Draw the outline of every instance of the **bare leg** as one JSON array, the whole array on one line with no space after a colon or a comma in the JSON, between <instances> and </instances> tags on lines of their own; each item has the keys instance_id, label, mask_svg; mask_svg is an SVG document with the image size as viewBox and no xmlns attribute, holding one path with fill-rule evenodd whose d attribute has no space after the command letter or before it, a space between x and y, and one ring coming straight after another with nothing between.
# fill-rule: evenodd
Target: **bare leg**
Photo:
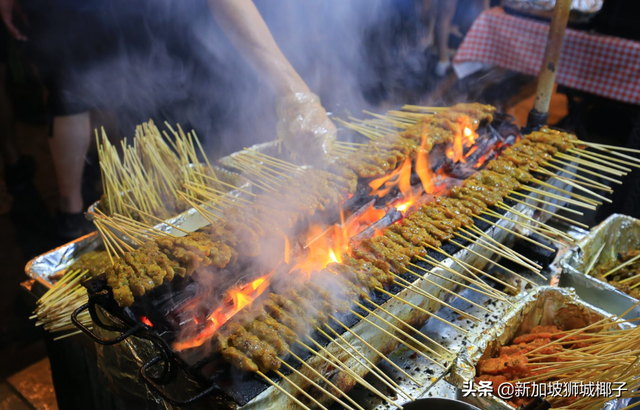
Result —
<instances>
[{"instance_id":1,"label":"bare leg","mask_svg":"<svg viewBox=\"0 0 640 410\"><path fill-rule=\"evenodd\" d=\"M53 136L50 140L50 147L59 188L59 211L66 213L78 213L83 211L83 202L81 192L81 185L85 159L90 143L90 116L88 111L80 114L54 117Z\"/></svg>"},{"instance_id":2,"label":"bare leg","mask_svg":"<svg viewBox=\"0 0 640 410\"><path fill-rule=\"evenodd\" d=\"M448 41L452 22L455 12L458 0L439 0L437 3L437 11L438 13L436 22L435 33L436 43L439 59L439 64L440 69L448 67L449 61L449 54ZM445 73L441 71L437 74L442 75Z\"/></svg>"},{"instance_id":3,"label":"bare leg","mask_svg":"<svg viewBox=\"0 0 640 410\"><path fill-rule=\"evenodd\" d=\"M420 41L420 46L426 48L432 45L433 43L435 21L436 19L435 8L432 0L422 0L421 14L422 27L422 31Z\"/></svg>"}]
</instances>

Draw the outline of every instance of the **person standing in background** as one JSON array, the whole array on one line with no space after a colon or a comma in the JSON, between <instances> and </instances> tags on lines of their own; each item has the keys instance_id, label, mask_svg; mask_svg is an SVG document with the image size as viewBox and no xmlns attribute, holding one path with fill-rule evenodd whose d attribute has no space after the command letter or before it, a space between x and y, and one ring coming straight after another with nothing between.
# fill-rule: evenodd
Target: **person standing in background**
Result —
<instances>
[{"instance_id":1,"label":"person standing in background","mask_svg":"<svg viewBox=\"0 0 640 410\"><path fill-rule=\"evenodd\" d=\"M127 85L135 85L137 93L145 93L144 84L126 82L137 75L146 80L139 67L130 63L142 60L151 67L154 62L149 53L157 46L158 34L166 41L171 36L164 32L170 30L175 16L167 15L154 21L161 8L170 6L172 1L130 2L123 0L22 0L24 4L14 0L0 0L0 13L8 31L14 38L25 42L31 50L49 93L49 108L53 117L50 144L59 190L57 229L60 236L66 239L73 239L87 232L89 228L83 216L85 205L82 199L81 184L85 160L92 136L89 111L100 108L102 96L94 95L94 85L106 77L114 83L99 85L110 93L116 94L114 99L128 99L132 95ZM208 0L209 7L222 31L245 59L270 85L277 102L278 136L291 151L303 153L308 157L318 159L328 152L336 131L320 102L279 49L263 19L251 0ZM24 22L21 6L28 17L29 26L19 24ZM165 78L167 88L180 86L171 82L172 78ZM211 95L212 98L224 101L226 95ZM180 67L181 61L165 62ZM101 78L100 73L109 75Z\"/></svg>"}]
</instances>

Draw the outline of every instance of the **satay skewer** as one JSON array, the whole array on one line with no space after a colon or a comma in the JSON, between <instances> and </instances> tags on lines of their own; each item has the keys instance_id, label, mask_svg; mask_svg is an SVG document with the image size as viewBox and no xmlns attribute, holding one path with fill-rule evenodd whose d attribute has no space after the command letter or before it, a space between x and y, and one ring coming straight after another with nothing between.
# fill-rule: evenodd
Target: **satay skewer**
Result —
<instances>
[{"instance_id":1,"label":"satay skewer","mask_svg":"<svg viewBox=\"0 0 640 410\"><path fill-rule=\"evenodd\" d=\"M479 235L474 231L471 232L464 229L459 229L461 230L455 234L460 238L475 244L475 245L483 247L488 250L493 252L498 255L514 262L532 271L539 271L543 268L534 262L526 258L518 253L513 251L507 247L498 246L491 241L488 241L483 235ZM486 236L490 238L490 236L485 234Z\"/></svg>"}]
</instances>

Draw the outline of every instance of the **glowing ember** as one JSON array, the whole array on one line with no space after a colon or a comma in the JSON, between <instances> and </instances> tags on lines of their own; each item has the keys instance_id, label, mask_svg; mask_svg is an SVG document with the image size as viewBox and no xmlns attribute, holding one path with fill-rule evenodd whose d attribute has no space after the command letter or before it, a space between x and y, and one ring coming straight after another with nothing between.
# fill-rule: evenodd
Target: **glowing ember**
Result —
<instances>
[{"instance_id":1,"label":"glowing ember","mask_svg":"<svg viewBox=\"0 0 640 410\"><path fill-rule=\"evenodd\" d=\"M146 325L150 327L153 327L153 325L151 321L145 316L141 316L140 318L142 322Z\"/></svg>"},{"instance_id":2,"label":"glowing ember","mask_svg":"<svg viewBox=\"0 0 640 410\"><path fill-rule=\"evenodd\" d=\"M243 308L250 304L269 287L269 278L271 274L259 278L244 286L227 291L225 299L227 302L210 314L207 318L207 325L202 331L192 338L182 341L174 343L174 348L179 351L200 346L204 344L220 327ZM199 323L195 317L194 322Z\"/></svg>"}]
</instances>

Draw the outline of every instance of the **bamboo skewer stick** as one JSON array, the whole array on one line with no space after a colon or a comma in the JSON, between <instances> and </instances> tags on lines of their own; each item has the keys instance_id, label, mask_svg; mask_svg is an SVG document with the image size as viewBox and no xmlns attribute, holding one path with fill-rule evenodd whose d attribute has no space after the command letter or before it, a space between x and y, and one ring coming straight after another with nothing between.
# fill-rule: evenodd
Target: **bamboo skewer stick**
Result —
<instances>
[{"instance_id":1,"label":"bamboo skewer stick","mask_svg":"<svg viewBox=\"0 0 640 410\"><path fill-rule=\"evenodd\" d=\"M640 163L640 159L629 155L623 154L619 152L610 150L606 148L602 147L592 147L606 153L614 155L618 157L627 159L628 160Z\"/></svg>"},{"instance_id":2,"label":"bamboo skewer stick","mask_svg":"<svg viewBox=\"0 0 640 410\"><path fill-rule=\"evenodd\" d=\"M492 260L481 254L473 250L468 247L456 242L456 245L465 250L481 258L482 259L499 267L505 271L510 273L517 277L521 278L523 280L532 284L534 284L534 282L530 281L514 271L505 267L497 262Z\"/></svg>"},{"instance_id":3,"label":"bamboo skewer stick","mask_svg":"<svg viewBox=\"0 0 640 410\"><path fill-rule=\"evenodd\" d=\"M315 369L308 364L288 348L285 348L289 355L290 355L300 362L301 364L317 376L325 383L329 386L331 386L335 391L360 410L365 410L361 406L357 404L354 400L336 386L324 376Z\"/></svg>"},{"instance_id":4,"label":"bamboo skewer stick","mask_svg":"<svg viewBox=\"0 0 640 410\"><path fill-rule=\"evenodd\" d=\"M437 346L443 350L450 355L454 355L454 353L445 347L436 342L425 334L420 331L381 306L381 305L377 304L371 300L368 300L367 302L399 322L402 322L405 326L418 335L420 335L427 341ZM437 355L441 357L441 353Z\"/></svg>"},{"instance_id":5,"label":"bamboo skewer stick","mask_svg":"<svg viewBox=\"0 0 640 410\"><path fill-rule=\"evenodd\" d=\"M604 196L594 192L576 182L569 179L554 175L552 177L569 185L576 189L577 189L602 200L611 203L612 201ZM574 195L576 195L575 192Z\"/></svg>"},{"instance_id":6,"label":"bamboo skewer stick","mask_svg":"<svg viewBox=\"0 0 640 410\"><path fill-rule=\"evenodd\" d=\"M359 356L364 362L354 357L364 368L368 367L372 373L392 390L405 397L411 401L415 401L412 397L402 390L402 388L392 379L382 371L370 360L366 356L347 341L343 337L327 324L324 326L333 333L335 337L347 346L349 346L353 352ZM319 328L317 329L327 338L331 340L331 337ZM336 339L333 342L344 350L344 347L340 346Z\"/></svg>"},{"instance_id":7,"label":"bamboo skewer stick","mask_svg":"<svg viewBox=\"0 0 640 410\"><path fill-rule=\"evenodd\" d=\"M419 341L400 328L389 321L383 318L379 315L365 306L361 304L356 302L358 306L367 312L383 322L415 344L420 348L431 353L439 358L443 358L438 352ZM443 369L445 367L439 366ZM403 320L402 323L406 323ZM432 357L431 359L433 361Z\"/></svg>"},{"instance_id":8,"label":"bamboo skewer stick","mask_svg":"<svg viewBox=\"0 0 640 410\"><path fill-rule=\"evenodd\" d=\"M605 278L618 270L631 264L640 259L640 254L639 254L626 262L614 268L602 275L603 278Z\"/></svg>"},{"instance_id":9,"label":"bamboo skewer stick","mask_svg":"<svg viewBox=\"0 0 640 410\"><path fill-rule=\"evenodd\" d=\"M457 285L475 292L486 296L490 298L495 298L502 301L507 301L503 297L499 295L495 289L489 287L484 283L480 281L476 281L471 278L466 277L455 271L451 270L456 276L461 278L462 280L469 281L469 283L476 284L479 288L479 289L447 277L438 274L411 263L408 264L413 267L423 271L428 274L435 276L439 278L453 283ZM425 280L426 276L422 275L422 276L412 271L407 271ZM445 271L450 271L446 266L442 265Z\"/></svg>"},{"instance_id":10,"label":"bamboo skewer stick","mask_svg":"<svg viewBox=\"0 0 640 410\"><path fill-rule=\"evenodd\" d=\"M397 300L414 308L415 309L448 325L455 328L465 334L467 333L467 331L456 325L438 316L432 312L427 311L427 310L422 308L387 291L381 288L377 288L377 290Z\"/></svg>"},{"instance_id":11,"label":"bamboo skewer stick","mask_svg":"<svg viewBox=\"0 0 640 410\"><path fill-rule=\"evenodd\" d=\"M574 210L570 208L565 207L559 204L552 203L539 198L535 198L535 201L546 205L555 208L564 210L567 212L576 214L581 216L585 214L584 213L580 211ZM528 195L523 194L516 191L510 191L510 194L525 198L529 198ZM515 199L511 196L506 196L506 198L514 200Z\"/></svg>"},{"instance_id":12,"label":"bamboo skewer stick","mask_svg":"<svg viewBox=\"0 0 640 410\"><path fill-rule=\"evenodd\" d=\"M395 284L405 289L407 289L428 299L433 300L437 302L463 316L473 321L479 322L479 319L459 309L454 307L434 296L421 289L397 275L392 273L395 279ZM451 292L455 295L458 296L455 292ZM434 282L428 281L432 283Z\"/></svg>"},{"instance_id":13,"label":"bamboo skewer stick","mask_svg":"<svg viewBox=\"0 0 640 410\"><path fill-rule=\"evenodd\" d=\"M550 160L551 161L558 163L562 165L567 168L572 168L580 172L595 176L602 179L618 184L622 184L622 181L610 177L602 174L603 173L598 173L589 169L586 169L574 164L562 161L555 158ZM548 165L548 162L543 163Z\"/></svg>"},{"instance_id":14,"label":"bamboo skewer stick","mask_svg":"<svg viewBox=\"0 0 640 410\"><path fill-rule=\"evenodd\" d=\"M374 387L350 369L341 361L337 358L331 353L314 340L310 340L318 349L332 359L327 361L334 366L338 366L362 385L374 394L382 399L392 406L396 406L401 409L403 408L395 403L380 392ZM305 344L299 342L297 343L301 344L312 352L315 352ZM318 355L318 357L323 357L322 355Z\"/></svg>"},{"instance_id":15,"label":"bamboo skewer stick","mask_svg":"<svg viewBox=\"0 0 640 410\"><path fill-rule=\"evenodd\" d=\"M467 272L475 279L476 279L475 284L479 286L483 286L486 288L491 289L489 285L479 283L483 282L470 270L472 269L476 272L493 280L500 284L513 290L517 290L514 286L507 283L471 265L440 250L439 249L427 244L427 247L448 257L453 261L460 266ZM466 280L470 280L467 277Z\"/></svg>"},{"instance_id":16,"label":"bamboo skewer stick","mask_svg":"<svg viewBox=\"0 0 640 410\"><path fill-rule=\"evenodd\" d=\"M640 168L640 164L636 163L632 161L622 160L622 159L609 156L578 148L575 148L568 151L580 155L587 155L605 160L611 162L615 162L620 164L629 166L631 167ZM636 162L640 162L637 158L629 157L634 159Z\"/></svg>"},{"instance_id":17,"label":"bamboo skewer stick","mask_svg":"<svg viewBox=\"0 0 640 410\"><path fill-rule=\"evenodd\" d=\"M570 161L603 172L613 175L619 176L623 176L626 174L623 171L609 167L604 166L600 164L589 161L571 156L564 154L558 153L551 161L555 160L556 157L561 159Z\"/></svg>"},{"instance_id":18,"label":"bamboo skewer stick","mask_svg":"<svg viewBox=\"0 0 640 410\"><path fill-rule=\"evenodd\" d=\"M496 240L475 226L471 226L470 228L472 232L468 232L465 230L461 231L471 236L474 233L479 236L487 243L492 243L496 248L500 248L505 252L510 254L517 258L522 260L527 263L539 270L541 270L543 267L536 263L532 260L514 251L507 246Z\"/></svg>"},{"instance_id":19,"label":"bamboo skewer stick","mask_svg":"<svg viewBox=\"0 0 640 410\"><path fill-rule=\"evenodd\" d=\"M375 365L371 366L366 361L364 362L358 357L357 357L352 353L344 346L321 329L322 328L317 327L316 330L321 334L328 340L335 344L339 349L345 353L350 357L357 363L364 368L369 370L371 374L372 374L392 391L395 391L398 395L402 395L400 387L396 384L395 386L387 381L387 380L379 375L384 373L379 371ZM353 351L358 352L352 345L345 341L345 342Z\"/></svg>"},{"instance_id":20,"label":"bamboo skewer stick","mask_svg":"<svg viewBox=\"0 0 640 410\"><path fill-rule=\"evenodd\" d=\"M282 379L286 381L293 387L313 402L322 409L327 410L329 410L319 402L303 389L294 383L286 377L283 373L278 370L274 370L274 374L275 373Z\"/></svg>"},{"instance_id":21,"label":"bamboo skewer stick","mask_svg":"<svg viewBox=\"0 0 640 410\"><path fill-rule=\"evenodd\" d=\"M555 250L543 244L528 237L518 233L510 229L505 227L498 224L493 224L489 221L479 216L475 217L483 221L512 234L535 245L547 250L551 252L554 252Z\"/></svg>"},{"instance_id":22,"label":"bamboo skewer stick","mask_svg":"<svg viewBox=\"0 0 640 410\"><path fill-rule=\"evenodd\" d=\"M324 388L296 369L285 361L281 361L281 364L283 364L294 373L315 387L323 393L330 397L331 399L340 404L348 410L354 410L353 408Z\"/></svg>"},{"instance_id":23,"label":"bamboo skewer stick","mask_svg":"<svg viewBox=\"0 0 640 410\"><path fill-rule=\"evenodd\" d=\"M533 231L542 237L561 246L562 242L545 234L545 232L555 234L562 237L570 242L574 241L571 237L565 236L562 232L558 233L558 231L538 221L516 211L508 207L505 206L501 208L531 222L532 224L524 223L514 219L509 218L494 211L488 209L484 214L490 216L506 220L525 229ZM496 207L500 207L499 203Z\"/></svg>"},{"instance_id":24,"label":"bamboo skewer stick","mask_svg":"<svg viewBox=\"0 0 640 410\"><path fill-rule=\"evenodd\" d=\"M586 151L582 151L580 152L570 149L569 152L579 155L581 159L584 159L595 163L604 165L609 167L615 169L628 173L632 171L632 169L621 165L617 162L619 161L626 164L628 161L624 161L614 158L606 158L606 160L597 156L591 154L593 153ZM636 167L639 165L632 164L631 167Z\"/></svg>"},{"instance_id":25,"label":"bamboo skewer stick","mask_svg":"<svg viewBox=\"0 0 640 410\"><path fill-rule=\"evenodd\" d=\"M387 330L378 325L369 319L361 315L354 311L352 313L361 319L378 329L392 338L401 344L405 346L419 355L440 367L444 370L446 368L439 363L434 359L423 352L417 348L406 342L401 339Z\"/></svg>"},{"instance_id":26,"label":"bamboo skewer stick","mask_svg":"<svg viewBox=\"0 0 640 410\"><path fill-rule=\"evenodd\" d=\"M407 377L407 378L420 387L424 387L421 383L416 380L410 375L396 364L389 358L376 349L372 346L355 332L344 324L333 315L328 315L332 319L348 332L358 339L358 340L384 360Z\"/></svg>"},{"instance_id":27,"label":"bamboo skewer stick","mask_svg":"<svg viewBox=\"0 0 640 410\"><path fill-rule=\"evenodd\" d=\"M473 305L481 310L485 311L486 313L490 313L491 311L480 305L468 299L445 287L441 285L436 282L430 280L424 276L416 273L410 270L406 271L432 285L437 287L443 291L452 295L454 295L464 301ZM394 274L397 278L397 279L412 285L413 288L419 289L414 285L400 277ZM465 312L463 316L469 315L472 320L480 320L472 316ZM422 292L426 292L420 289Z\"/></svg>"},{"instance_id":28,"label":"bamboo skewer stick","mask_svg":"<svg viewBox=\"0 0 640 410\"><path fill-rule=\"evenodd\" d=\"M259 375L266 381L273 386L292 400L304 409L308 410L312 410L307 406L305 405L296 398L286 390L273 381L267 376L259 370L255 372Z\"/></svg>"},{"instance_id":29,"label":"bamboo skewer stick","mask_svg":"<svg viewBox=\"0 0 640 410\"><path fill-rule=\"evenodd\" d=\"M617 146L604 144L599 143L587 142L581 140L576 142L582 145L597 147L600 147L616 151L616 150L621 151L631 152L640 154L640 150Z\"/></svg>"},{"instance_id":30,"label":"bamboo skewer stick","mask_svg":"<svg viewBox=\"0 0 640 410\"><path fill-rule=\"evenodd\" d=\"M604 184L593 179L588 178L584 176L574 172L566 170L565 168L559 167L548 162L544 162L543 165L547 167L561 171L561 175L563 173L572 176L576 180L581 180L587 183L591 184L600 189L606 191L614 191L610 187ZM536 170L539 172L547 173L549 175L558 175L541 167Z\"/></svg>"},{"instance_id":31,"label":"bamboo skewer stick","mask_svg":"<svg viewBox=\"0 0 640 410\"><path fill-rule=\"evenodd\" d=\"M556 213L551 212L545 209L525 202L511 197L512 198L508 198L513 201L524 205L536 210L547 214L575 225L587 229L590 227L585 224L581 223L570 218L559 215Z\"/></svg>"},{"instance_id":32,"label":"bamboo skewer stick","mask_svg":"<svg viewBox=\"0 0 640 410\"><path fill-rule=\"evenodd\" d=\"M462 233L454 232L454 235L461 239L474 243L474 245L479 246L501 257L509 260L521 266L534 272L540 270L510 253L508 253L490 243L481 241L482 238L474 236L466 231L461 230Z\"/></svg>"},{"instance_id":33,"label":"bamboo skewer stick","mask_svg":"<svg viewBox=\"0 0 640 410\"><path fill-rule=\"evenodd\" d=\"M583 208L592 210L596 210L596 206L591 203L587 203L558 195L552 193L547 191L544 191L527 186L522 186L522 190L531 192L547 197L563 201L569 204L575 205ZM511 194L517 191L510 191Z\"/></svg>"},{"instance_id":34,"label":"bamboo skewer stick","mask_svg":"<svg viewBox=\"0 0 640 410\"><path fill-rule=\"evenodd\" d=\"M596 206L601 205L602 203L591 198L586 197L582 195L560 188L548 183L535 178L531 180L539 185L540 185L559 192L574 198L579 201L582 201L586 203L589 203Z\"/></svg>"}]
</instances>

